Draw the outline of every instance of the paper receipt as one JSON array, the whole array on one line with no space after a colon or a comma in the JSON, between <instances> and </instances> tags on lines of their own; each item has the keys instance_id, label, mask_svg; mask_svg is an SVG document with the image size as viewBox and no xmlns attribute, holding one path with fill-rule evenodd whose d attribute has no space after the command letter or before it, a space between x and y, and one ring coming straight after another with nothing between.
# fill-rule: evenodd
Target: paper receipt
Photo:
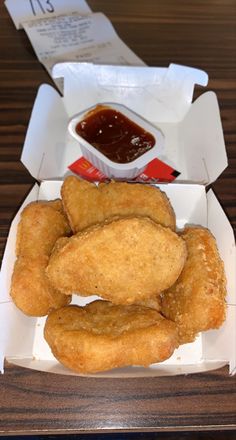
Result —
<instances>
[{"instance_id":1,"label":"paper receipt","mask_svg":"<svg viewBox=\"0 0 236 440\"><path fill-rule=\"evenodd\" d=\"M26 21L33 21L43 17L43 18L50 17L60 14L76 12L82 15L88 14L92 11L85 0L5 0L5 6L7 7L8 11L12 18L17 29L22 28L22 23Z\"/></svg>"},{"instance_id":2,"label":"paper receipt","mask_svg":"<svg viewBox=\"0 0 236 440\"><path fill-rule=\"evenodd\" d=\"M45 66L51 75L52 66L57 63L65 61L90 62L98 64L144 65L143 61L138 57L134 53L117 35L111 23L105 15L101 13L94 13L86 16L82 16L77 13L62 15L51 18L42 18L35 21L24 22L23 26L39 59Z\"/></svg>"}]
</instances>

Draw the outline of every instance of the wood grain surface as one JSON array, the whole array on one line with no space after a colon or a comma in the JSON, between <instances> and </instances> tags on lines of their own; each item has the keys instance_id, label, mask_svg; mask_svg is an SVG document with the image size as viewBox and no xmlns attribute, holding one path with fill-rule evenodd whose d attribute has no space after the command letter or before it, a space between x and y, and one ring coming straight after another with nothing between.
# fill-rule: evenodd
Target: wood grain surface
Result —
<instances>
[{"instance_id":1,"label":"wood grain surface","mask_svg":"<svg viewBox=\"0 0 236 440\"><path fill-rule=\"evenodd\" d=\"M176 431L236 429L236 377L229 377L227 367L203 374L163 378L125 379L100 379L61 376L33 371L6 364L4 375L0 377L0 434L41 433L77 433L123 431ZM167 66L172 62L204 69L210 75L207 90L214 90L218 96L229 162L229 166L212 186L232 224L236 228L235 186L236 182L236 0L230 0L179 0L122 0L118 1L88 0L93 11L102 11L109 17L120 37L150 66ZM38 60L24 31L15 29L2 0L0 0L0 206L0 254L3 254L11 219L35 181L19 161L32 107L40 83L52 83L48 75ZM204 90L198 88L195 97Z\"/></svg>"}]
</instances>

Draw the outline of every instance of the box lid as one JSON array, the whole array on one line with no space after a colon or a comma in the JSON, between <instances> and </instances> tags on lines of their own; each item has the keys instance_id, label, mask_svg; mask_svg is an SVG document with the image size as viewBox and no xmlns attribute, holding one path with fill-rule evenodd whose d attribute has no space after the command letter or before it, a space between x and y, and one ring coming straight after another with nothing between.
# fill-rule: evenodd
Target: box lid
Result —
<instances>
[{"instance_id":1,"label":"box lid","mask_svg":"<svg viewBox=\"0 0 236 440\"><path fill-rule=\"evenodd\" d=\"M61 63L54 66L53 73L54 78L63 78L64 84L64 94L62 98L52 86L43 85L39 88L31 116L23 149L21 160L33 176L38 180L51 179L63 179L68 172L68 166L82 155L79 145L69 137L67 128L69 119L75 114L100 102L113 102L125 105L161 129L165 136L165 152L163 157L159 157L181 173L177 180L184 182L190 182L208 184L215 180L227 165L227 160L219 109L216 95L212 92L207 92L201 95L196 101L192 103L194 88L195 84L206 86L208 81L208 76L204 71L188 67L171 64L168 68L164 68L140 66L114 66L98 65L87 63Z\"/></svg>"}]
</instances>

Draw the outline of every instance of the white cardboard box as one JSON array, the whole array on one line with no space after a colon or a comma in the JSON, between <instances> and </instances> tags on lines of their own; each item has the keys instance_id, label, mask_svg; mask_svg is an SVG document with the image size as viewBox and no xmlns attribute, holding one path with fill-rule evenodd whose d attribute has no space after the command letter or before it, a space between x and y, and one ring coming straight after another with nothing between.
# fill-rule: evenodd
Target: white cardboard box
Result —
<instances>
[{"instance_id":1,"label":"white cardboard box","mask_svg":"<svg viewBox=\"0 0 236 440\"><path fill-rule=\"evenodd\" d=\"M123 104L160 128L165 137L165 156L173 167L181 172L178 181L199 183L206 184L214 181L227 165L227 160L217 98L213 92L203 93L192 105L192 97L195 84L206 85L209 79L205 72L195 69L172 64L167 68L93 65L86 63L62 63L55 66L53 72L55 78L64 78L64 98L60 97L59 93L49 85L42 85L39 89L33 110L22 154L22 162L34 177L39 180L62 178L68 173L68 165L77 159L81 154L78 143L69 137L67 128L69 119L75 114L100 102L113 102Z\"/></svg>"},{"instance_id":2,"label":"white cardboard box","mask_svg":"<svg viewBox=\"0 0 236 440\"><path fill-rule=\"evenodd\" d=\"M38 370L69 374L73 374L58 363L53 357L43 337L43 327L45 318L30 318L25 316L14 306L9 295L10 281L15 259L15 249L16 231L21 211L26 204L33 200L52 199L59 196L62 179L68 172L66 166L78 157L78 146L73 145L67 134L67 123L69 118L83 109L102 101L111 101L125 104L164 130L167 140L168 155L182 172L176 183L159 185L168 195L176 213L178 227L181 228L188 223L200 224L208 227L216 237L220 255L224 261L227 279L227 320L219 330L202 333L194 343L181 346L168 361L145 368L133 367L115 370L96 376L153 376L188 373L211 370L228 363L230 375L236 373L236 337L235 260L235 245L233 231L221 207L212 191L206 192L205 184L213 182L227 165L227 161L217 99L214 93L210 92L205 93L192 104L194 84L207 85L207 76L204 72L187 67L171 65L168 69L141 67L97 66L88 64L64 63L54 67L55 77L64 77L64 95L63 99L51 86L45 85L40 86L34 106L22 154L22 161L34 177L41 181L40 185L35 185L14 219L11 226L2 265L0 281L1 294L0 301L0 366L2 371L4 357L12 363ZM75 296L73 302L83 304L96 297L82 298Z\"/></svg>"}]
</instances>

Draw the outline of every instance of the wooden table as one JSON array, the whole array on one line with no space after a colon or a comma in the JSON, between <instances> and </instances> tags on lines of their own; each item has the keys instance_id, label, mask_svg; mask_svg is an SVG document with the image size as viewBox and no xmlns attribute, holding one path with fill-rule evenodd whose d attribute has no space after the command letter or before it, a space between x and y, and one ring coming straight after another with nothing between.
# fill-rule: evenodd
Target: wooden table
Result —
<instances>
[{"instance_id":1,"label":"wooden table","mask_svg":"<svg viewBox=\"0 0 236 440\"><path fill-rule=\"evenodd\" d=\"M204 374L172 377L135 379L102 379L59 376L15 367L7 364L4 375L0 377L0 433L76 433L80 432L133 431L215 430L236 428L236 377L229 377L227 367ZM234 227L236 223L235 188L236 182L236 41L236 0L187 1L163 0L125 0L119 1L89 0L92 11L102 11L109 17L121 38L149 65L166 67L171 62L202 68L208 72L210 79L208 89L216 92L219 100L229 161L229 166L212 186ZM38 61L24 32L16 30L1 0L0 1L0 227L0 249L2 255L11 220L33 183L33 179L19 160L31 111L38 87L42 83L51 83L49 76Z\"/></svg>"}]
</instances>

